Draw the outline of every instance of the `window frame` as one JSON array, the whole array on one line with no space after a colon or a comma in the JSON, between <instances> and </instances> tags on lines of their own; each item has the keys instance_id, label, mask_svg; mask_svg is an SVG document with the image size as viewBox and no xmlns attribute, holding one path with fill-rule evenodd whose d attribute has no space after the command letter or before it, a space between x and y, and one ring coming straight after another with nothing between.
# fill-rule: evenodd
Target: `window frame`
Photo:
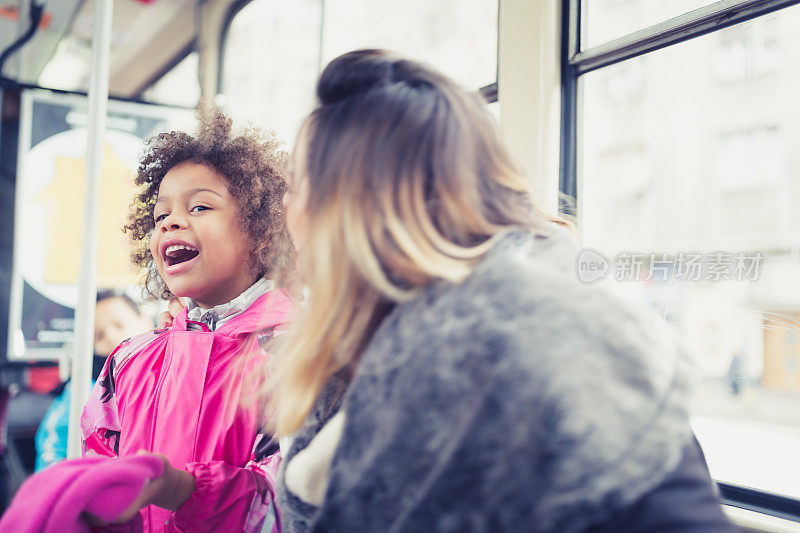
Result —
<instances>
[{"instance_id":1,"label":"window frame","mask_svg":"<svg viewBox=\"0 0 800 533\"><path fill-rule=\"evenodd\" d=\"M581 0L562 0L562 38L561 61L561 143L559 173L559 190L572 205L560 204L568 210L578 203L577 180L578 144L578 80L584 74L596 70L741 23L800 3L800 0L723 0L591 48L581 50L580 42L581 26Z\"/></svg>"},{"instance_id":2,"label":"window frame","mask_svg":"<svg viewBox=\"0 0 800 533\"><path fill-rule=\"evenodd\" d=\"M579 195L578 170L580 150L579 137L579 78L586 73L686 41L799 4L800 0L722 0L660 23L596 46L581 51L581 0L562 0L561 28L562 32L561 55L561 111L559 169L559 211L565 215L577 218ZM725 482L717 482L723 504L800 523L800 499Z\"/></svg>"}]
</instances>

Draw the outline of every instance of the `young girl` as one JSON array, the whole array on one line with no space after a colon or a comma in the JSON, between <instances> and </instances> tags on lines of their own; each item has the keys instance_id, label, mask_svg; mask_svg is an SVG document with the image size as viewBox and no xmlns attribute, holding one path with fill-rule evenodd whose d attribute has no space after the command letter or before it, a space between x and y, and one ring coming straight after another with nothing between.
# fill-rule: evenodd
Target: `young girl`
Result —
<instances>
[{"instance_id":1,"label":"young girl","mask_svg":"<svg viewBox=\"0 0 800 533\"><path fill-rule=\"evenodd\" d=\"M256 442L264 422L263 410L251 400L259 381L255 376L268 356L263 347L285 321L292 305L286 290L274 289L275 281L289 281L280 273L290 259L291 246L285 226L281 198L284 191L283 158L275 141L252 131L233 134L230 120L217 112L204 116L197 136L174 132L150 139L135 182L143 187L134 204L127 229L139 247L132 258L148 270L146 285L151 294L167 299L174 296L190 299L187 308L173 320L171 328L153 331L125 340L108 359L82 415L82 432L85 454L125 457L143 451L159 453L165 458L165 477L176 482L164 494L150 494L137 505L156 503L141 510L145 531L245 531L247 513L253 509L271 516L274 477L279 457L267 440Z\"/></svg>"}]
</instances>

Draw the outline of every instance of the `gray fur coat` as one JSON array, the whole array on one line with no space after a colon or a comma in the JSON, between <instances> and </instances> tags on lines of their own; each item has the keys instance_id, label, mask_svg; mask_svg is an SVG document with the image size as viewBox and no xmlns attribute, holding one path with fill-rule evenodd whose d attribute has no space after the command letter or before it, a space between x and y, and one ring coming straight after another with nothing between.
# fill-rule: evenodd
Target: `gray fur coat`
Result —
<instances>
[{"instance_id":1,"label":"gray fur coat","mask_svg":"<svg viewBox=\"0 0 800 533\"><path fill-rule=\"evenodd\" d=\"M350 384L333 380L302 428L288 441L282 442L284 461L280 474L279 502L285 531L434 531L449 532L539 531L578 532L600 522L658 485L676 466L691 434L687 419L688 360L666 324L646 310L619 301L601 289L579 283L575 270L577 250L574 240L563 232L540 238L520 229L506 233L462 284L439 283L430 286L418 297L395 308L375 333Z\"/></svg>"}]
</instances>

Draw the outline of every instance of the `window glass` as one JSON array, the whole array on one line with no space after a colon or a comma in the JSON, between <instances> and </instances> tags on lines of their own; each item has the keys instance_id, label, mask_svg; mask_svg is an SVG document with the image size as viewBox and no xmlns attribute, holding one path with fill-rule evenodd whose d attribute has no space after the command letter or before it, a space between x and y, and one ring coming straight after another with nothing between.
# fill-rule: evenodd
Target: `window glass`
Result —
<instances>
[{"instance_id":1,"label":"window glass","mask_svg":"<svg viewBox=\"0 0 800 533\"><path fill-rule=\"evenodd\" d=\"M91 46L75 36L67 36L60 41L52 57L44 66L37 81L40 86L50 88L71 91L83 91L88 90L91 60Z\"/></svg>"},{"instance_id":2,"label":"window glass","mask_svg":"<svg viewBox=\"0 0 800 533\"><path fill-rule=\"evenodd\" d=\"M326 0L323 39L323 58L326 62L347 51L362 48L386 48L431 64L472 91L496 81L497 55L498 0L415 0L400 2L393 0Z\"/></svg>"},{"instance_id":3,"label":"window glass","mask_svg":"<svg viewBox=\"0 0 800 533\"><path fill-rule=\"evenodd\" d=\"M276 131L279 139L292 147L301 122L313 106L315 84L320 67L321 0L254 0L245 6L234 18L229 29L224 49L222 88L224 106L232 115L261 127Z\"/></svg>"},{"instance_id":4,"label":"window glass","mask_svg":"<svg viewBox=\"0 0 800 533\"><path fill-rule=\"evenodd\" d=\"M200 90L198 72L198 52L191 52L174 67L158 80L149 88L142 93L142 97L149 101L163 104L190 107L194 107L198 104L200 96Z\"/></svg>"},{"instance_id":5,"label":"window glass","mask_svg":"<svg viewBox=\"0 0 800 533\"><path fill-rule=\"evenodd\" d=\"M615 39L714 3L718 0L581 0L581 48L586 49Z\"/></svg>"},{"instance_id":6,"label":"window glass","mask_svg":"<svg viewBox=\"0 0 800 533\"><path fill-rule=\"evenodd\" d=\"M499 125L500 119L500 115L501 111L500 102L498 101L487 104L487 109L494 118Z\"/></svg>"},{"instance_id":7,"label":"window glass","mask_svg":"<svg viewBox=\"0 0 800 533\"><path fill-rule=\"evenodd\" d=\"M471 91L496 82L498 0L416 0L405 2L376 0L254 0L237 14L231 24L224 50L222 91L226 108L233 114L241 116L259 126L276 130L280 139L291 147L303 118L313 107L316 78L327 62L345 52L359 48L387 48L429 63L448 74Z\"/></svg>"},{"instance_id":8,"label":"window glass","mask_svg":"<svg viewBox=\"0 0 800 533\"><path fill-rule=\"evenodd\" d=\"M582 116L580 127L579 217L583 243L606 257L608 268L602 283L654 307L677 327L696 360L698 390L692 407L693 426L705 450L713 477L719 480L800 498L800 463L795 459L800 445L800 210L800 150L800 108L795 99L800 89L800 8L793 7L590 73L580 78Z\"/></svg>"}]
</instances>

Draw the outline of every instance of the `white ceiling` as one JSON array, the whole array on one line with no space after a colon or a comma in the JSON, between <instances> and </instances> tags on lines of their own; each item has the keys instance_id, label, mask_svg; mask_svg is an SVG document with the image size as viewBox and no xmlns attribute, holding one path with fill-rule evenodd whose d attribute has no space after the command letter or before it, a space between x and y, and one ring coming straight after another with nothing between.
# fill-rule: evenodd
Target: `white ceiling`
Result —
<instances>
[{"instance_id":1,"label":"white ceiling","mask_svg":"<svg viewBox=\"0 0 800 533\"><path fill-rule=\"evenodd\" d=\"M194 11L198 0L152 0L148 3L140 0L114 0L110 80L110 94L118 96L132 96L138 93L146 83L172 63L178 54L192 42L196 35ZM85 90L88 84L91 43L94 25L94 0L48 0L43 23L31 41L10 58L3 72L5 76L27 83L37 83L50 87L73 90ZM27 29L27 21L22 28L13 13L19 9L20 0L0 0L0 49L4 49L17 38L18 32Z\"/></svg>"},{"instance_id":2,"label":"white ceiling","mask_svg":"<svg viewBox=\"0 0 800 533\"><path fill-rule=\"evenodd\" d=\"M34 81L45 64L53 54L59 42L69 30L75 15L83 0L51 0L46 10L38 30L31 41L8 59L3 71L4 76L27 82ZM20 0L0 0L0 50L4 50L15 41L23 33L27 30L29 22L24 12L22 22L19 15Z\"/></svg>"}]
</instances>

